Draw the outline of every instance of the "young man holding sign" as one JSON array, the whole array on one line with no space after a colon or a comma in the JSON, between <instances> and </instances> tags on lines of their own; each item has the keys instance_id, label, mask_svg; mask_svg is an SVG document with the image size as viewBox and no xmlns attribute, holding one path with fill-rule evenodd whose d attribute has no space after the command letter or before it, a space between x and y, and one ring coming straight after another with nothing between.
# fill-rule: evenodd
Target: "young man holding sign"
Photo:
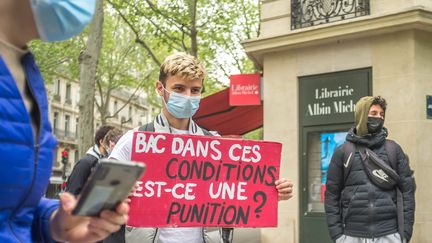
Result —
<instances>
[{"instance_id":1,"label":"young man holding sign","mask_svg":"<svg viewBox=\"0 0 432 243\"><path fill-rule=\"evenodd\" d=\"M121 138L115 147L110 157L118 160L131 160L134 153L140 152L140 147L133 141L138 139L134 133L141 131L186 135L195 135L218 136L199 127L191 118L198 109L205 75L204 67L193 56L182 53L178 53L167 57L161 66L159 79L156 83L156 90L161 98L163 103L163 108L161 113L155 118L154 122L148 124L142 127L130 131ZM127 227L125 234L126 242L158 242L163 243L186 242L190 243L221 242L223 232L227 233L227 230L220 230L216 239L211 239L207 234L205 229L201 227L163 228L137 228ZM276 180L277 174L273 181L278 193L278 200L286 200L292 197L292 183L285 179ZM158 136L153 142L153 151L166 152L170 149L157 144ZM183 190L185 193L184 197L194 197L193 193L187 194L193 190L192 183L186 183ZM184 140L180 138L176 137L177 145ZM149 170L154 164L146 164ZM172 150L176 150L174 140ZM145 186L141 184L139 191ZM148 140L147 151L150 145ZM213 148L211 143L209 148ZM249 152L253 154L253 149Z\"/></svg>"}]
</instances>

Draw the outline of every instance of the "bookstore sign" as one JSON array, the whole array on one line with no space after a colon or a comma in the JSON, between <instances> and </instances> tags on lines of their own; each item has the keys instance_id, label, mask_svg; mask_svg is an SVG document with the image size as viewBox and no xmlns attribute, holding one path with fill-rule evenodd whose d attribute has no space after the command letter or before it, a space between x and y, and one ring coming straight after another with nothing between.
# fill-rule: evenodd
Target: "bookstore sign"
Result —
<instances>
[{"instance_id":1,"label":"bookstore sign","mask_svg":"<svg viewBox=\"0 0 432 243\"><path fill-rule=\"evenodd\" d=\"M354 117L355 103L363 96L371 95L371 71L370 67L365 69L360 69L333 73L329 73L310 76L299 77L299 105L300 103L299 112L301 124L305 126L312 125L338 124L343 123L354 122Z\"/></svg>"}]
</instances>

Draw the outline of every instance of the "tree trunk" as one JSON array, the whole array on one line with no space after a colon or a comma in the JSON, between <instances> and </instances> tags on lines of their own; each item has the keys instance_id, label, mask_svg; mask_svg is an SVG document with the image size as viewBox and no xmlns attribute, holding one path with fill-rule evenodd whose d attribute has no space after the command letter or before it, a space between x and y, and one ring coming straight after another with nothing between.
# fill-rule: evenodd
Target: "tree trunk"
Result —
<instances>
[{"instance_id":1,"label":"tree trunk","mask_svg":"<svg viewBox=\"0 0 432 243\"><path fill-rule=\"evenodd\" d=\"M190 14L191 20L190 25L191 23L191 30L190 34L191 40L191 55L195 56L193 57L198 57L198 52L197 33L197 29L196 25L197 19L196 21L197 4L197 0L191 0L189 7Z\"/></svg>"},{"instance_id":2,"label":"tree trunk","mask_svg":"<svg viewBox=\"0 0 432 243\"><path fill-rule=\"evenodd\" d=\"M107 125L107 118L111 115L109 110L109 106L111 98L111 91L108 89L106 93L105 93L101 90L98 92L102 100L104 98L104 102L102 103L101 101L101 106L99 110L100 117L101 121L101 125ZM103 97L105 96L105 98Z\"/></svg>"},{"instance_id":3,"label":"tree trunk","mask_svg":"<svg viewBox=\"0 0 432 243\"><path fill-rule=\"evenodd\" d=\"M103 0L97 0L96 5L96 10L94 18L90 26L89 36L87 42L87 48L81 53L79 58L80 66L80 89L79 112L79 136L78 140L79 148L79 156L82 157L88 149L90 147L94 144L94 108L96 73L98 60L102 44L103 24L104 19L103 6Z\"/></svg>"}]
</instances>

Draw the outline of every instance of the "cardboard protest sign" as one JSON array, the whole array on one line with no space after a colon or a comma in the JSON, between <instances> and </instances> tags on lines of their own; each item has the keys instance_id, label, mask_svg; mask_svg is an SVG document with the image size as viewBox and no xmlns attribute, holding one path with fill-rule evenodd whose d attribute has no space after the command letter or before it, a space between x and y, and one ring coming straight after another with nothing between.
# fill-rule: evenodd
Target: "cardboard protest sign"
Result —
<instances>
[{"instance_id":1,"label":"cardboard protest sign","mask_svg":"<svg viewBox=\"0 0 432 243\"><path fill-rule=\"evenodd\" d=\"M138 183L139 187L132 197L128 225L138 227L174 227L207 226L252 227L277 227L278 203L278 194L274 184L279 176L281 149L281 143L245 140L225 139L218 137L212 137L179 135L145 132L136 132L133 139L132 154L132 160L145 162L147 169L144 175Z\"/></svg>"}]
</instances>

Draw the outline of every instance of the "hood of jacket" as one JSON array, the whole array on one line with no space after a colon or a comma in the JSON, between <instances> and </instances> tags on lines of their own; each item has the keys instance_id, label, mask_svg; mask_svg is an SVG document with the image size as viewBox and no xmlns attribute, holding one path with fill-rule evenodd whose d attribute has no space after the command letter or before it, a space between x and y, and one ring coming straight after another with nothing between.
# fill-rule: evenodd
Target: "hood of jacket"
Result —
<instances>
[{"instance_id":1,"label":"hood of jacket","mask_svg":"<svg viewBox=\"0 0 432 243\"><path fill-rule=\"evenodd\" d=\"M102 158L104 157L99 150L98 146L96 144L92 147L90 147L86 153L87 154L92 156L98 159Z\"/></svg>"},{"instance_id":2,"label":"hood of jacket","mask_svg":"<svg viewBox=\"0 0 432 243\"><path fill-rule=\"evenodd\" d=\"M364 135L368 134L367 122L368 118L368 114L374 98L371 96L365 96L360 99L356 104L355 109L355 116L356 134L360 136L364 136Z\"/></svg>"}]
</instances>

